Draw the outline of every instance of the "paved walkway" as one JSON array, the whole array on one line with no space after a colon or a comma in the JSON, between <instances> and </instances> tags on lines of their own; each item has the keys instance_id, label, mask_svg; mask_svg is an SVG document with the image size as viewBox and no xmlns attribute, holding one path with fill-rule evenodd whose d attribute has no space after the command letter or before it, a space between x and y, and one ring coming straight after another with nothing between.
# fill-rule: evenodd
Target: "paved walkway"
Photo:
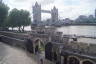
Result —
<instances>
[{"instance_id":1,"label":"paved walkway","mask_svg":"<svg viewBox=\"0 0 96 64\"><path fill-rule=\"evenodd\" d=\"M29 54L22 50L9 46L0 42L0 64L38 64L37 61L35 61L34 55L33 57L31 54Z\"/></svg>"},{"instance_id":2,"label":"paved walkway","mask_svg":"<svg viewBox=\"0 0 96 64\"><path fill-rule=\"evenodd\" d=\"M0 64L40 64L40 60L38 55L34 55L24 51L24 50L19 49L14 47L12 47L0 42ZM53 63L49 61L44 59L44 63L42 64L53 64Z\"/></svg>"}]
</instances>

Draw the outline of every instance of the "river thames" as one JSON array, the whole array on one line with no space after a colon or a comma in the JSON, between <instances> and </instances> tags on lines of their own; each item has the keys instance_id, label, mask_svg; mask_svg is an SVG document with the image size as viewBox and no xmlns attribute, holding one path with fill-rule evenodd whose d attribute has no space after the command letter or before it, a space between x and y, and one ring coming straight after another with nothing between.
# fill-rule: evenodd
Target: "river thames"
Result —
<instances>
[{"instance_id":1,"label":"river thames","mask_svg":"<svg viewBox=\"0 0 96 64\"><path fill-rule=\"evenodd\" d=\"M96 36L96 26L62 26L64 27L59 27L58 26L57 31L63 32L63 34L72 34L81 35L92 36ZM30 31L31 30L30 26L29 26L25 28L25 30Z\"/></svg>"},{"instance_id":2,"label":"river thames","mask_svg":"<svg viewBox=\"0 0 96 64\"><path fill-rule=\"evenodd\" d=\"M64 33L62 34L74 34L79 35L92 36L96 36L96 26L65 26L57 28L57 31L60 31Z\"/></svg>"},{"instance_id":3,"label":"river thames","mask_svg":"<svg viewBox=\"0 0 96 64\"><path fill-rule=\"evenodd\" d=\"M81 36L89 36L96 37L96 26L65 26L57 28L57 31L60 31L64 33L62 34L69 34L67 35L71 34L71 35L75 34ZM79 37L78 42L90 43L93 44L91 43L96 44L96 39L88 38L80 38Z\"/></svg>"},{"instance_id":4,"label":"river thames","mask_svg":"<svg viewBox=\"0 0 96 64\"><path fill-rule=\"evenodd\" d=\"M73 34L80 36L89 36L96 37L96 26L62 26L64 27L59 27L58 26L57 31L63 32L64 35L70 35L68 34L73 35L75 35ZM79 38L78 40L79 42L90 43L96 44L96 39L86 38ZM31 30L30 26L29 26L25 28L25 30L30 31Z\"/></svg>"}]
</instances>

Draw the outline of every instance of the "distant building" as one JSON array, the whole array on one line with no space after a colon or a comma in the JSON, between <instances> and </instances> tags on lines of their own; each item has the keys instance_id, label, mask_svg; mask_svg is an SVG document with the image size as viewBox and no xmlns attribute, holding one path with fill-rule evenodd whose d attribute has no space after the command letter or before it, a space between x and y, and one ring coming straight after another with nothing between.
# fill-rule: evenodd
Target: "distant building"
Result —
<instances>
[{"instance_id":1,"label":"distant building","mask_svg":"<svg viewBox=\"0 0 96 64\"><path fill-rule=\"evenodd\" d=\"M95 19L96 17L96 8L95 10Z\"/></svg>"},{"instance_id":2,"label":"distant building","mask_svg":"<svg viewBox=\"0 0 96 64\"><path fill-rule=\"evenodd\" d=\"M93 15L89 15L88 19L90 23L94 23L94 16Z\"/></svg>"},{"instance_id":3,"label":"distant building","mask_svg":"<svg viewBox=\"0 0 96 64\"><path fill-rule=\"evenodd\" d=\"M88 21L88 17L84 15L80 15L75 21L77 23L83 23L87 21Z\"/></svg>"},{"instance_id":4,"label":"distant building","mask_svg":"<svg viewBox=\"0 0 96 64\"><path fill-rule=\"evenodd\" d=\"M89 15L88 19L90 20L94 20L94 16L93 15Z\"/></svg>"},{"instance_id":5,"label":"distant building","mask_svg":"<svg viewBox=\"0 0 96 64\"><path fill-rule=\"evenodd\" d=\"M89 15L88 19L89 18L90 19L94 19L94 16L93 15Z\"/></svg>"},{"instance_id":6,"label":"distant building","mask_svg":"<svg viewBox=\"0 0 96 64\"><path fill-rule=\"evenodd\" d=\"M69 24L73 23L73 20L69 19L70 18L66 18L61 21L65 24Z\"/></svg>"}]
</instances>

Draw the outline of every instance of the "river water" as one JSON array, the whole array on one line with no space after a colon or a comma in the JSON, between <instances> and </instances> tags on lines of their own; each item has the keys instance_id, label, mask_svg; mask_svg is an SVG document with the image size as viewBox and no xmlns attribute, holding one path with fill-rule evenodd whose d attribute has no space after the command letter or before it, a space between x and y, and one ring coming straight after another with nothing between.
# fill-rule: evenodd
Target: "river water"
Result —
<instances>
[{"instance_id":1,"label":"river water","mask_svg":"<svg viewBox=\"0 0 96 64\"><path fill-rule=\"evenodd\" d=\"M63 32L63 34L70 34L83 35L92 36L96 36L96 26L62 26L64 27L59 27L58 26L57 31ZM28 26L24 28L26 29L24 30L30 31L32 29L30 28L32 27Z\"/></svg>"},{"instance_id":2,"label":"river water","mask_svg":"<svg viewBox=\"0 0 96 64\"><path fill-rule=\"evenodd\" d=\"M68 34L69 36L69 34L73 35L74 34L82 36L89 36L96 37L96 26L65 26L57 28L57 31L63 32L63 34ZM93 44L91 43L96 44L96 39L88 38L78 38L78 42L89 43L90 43Z\"/></svg>"},{"instance_id":3,"label":"river water","mask_svg":"<svg viewBox=\"0 0 96 64\"><path fill-rule=\"evenodd\" d=\"M71 35L76 34L74 35L86 36L90 36L94 37L95 36L96 38L96 26L62 26L64 27L59 27L58 26L57 31L63 32L63 34L65 34L69 35L70 34ZM85 38L81 38L77 40L80 42L91 43L95 43L96 45L96 39ZM29 26L24 29L30 31L31 30L30 26Z\"/></svg>"},{"instance_id":4,"label":"river water","mask_svg":"<svg viewBox=\"0 0 96 64\"><path fill-rule=\"evenodd\" d=\"M96 26L65 26L57 28L57 31L60 31L64 33L62 34L72 34L81 35L92 36L96 36Z\"/></svg>"}]
</instances>

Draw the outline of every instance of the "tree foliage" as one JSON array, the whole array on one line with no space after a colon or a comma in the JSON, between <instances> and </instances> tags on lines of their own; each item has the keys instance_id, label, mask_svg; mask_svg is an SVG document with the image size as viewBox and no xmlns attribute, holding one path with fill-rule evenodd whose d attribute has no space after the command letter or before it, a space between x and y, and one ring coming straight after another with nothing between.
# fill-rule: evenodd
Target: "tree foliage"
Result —
<instances>
[{"instance_id":1,"label":"tree foliage","mask_svg":"<svg viewBox=\"0 0 96 64\"><path fill-rule=\"evenodd\" d=\"M14 28L14 27L18 27L19 31L23 31L22 30L24 31L24 27L29 25L30 23L31 25L31 20L29 12L25 10L17 10L16 8L11 11L10 12L8 19L7 25L8 24L7 26ZM23 28L22 29L22 27L23 27Z\"/></svg>"},{"instance_id":2,"label":"tree foliage","mask_svg":"<svg viewBox=\"0 0 96 64\"><path fill-rule=\"evenodd\" d=\"M24 10L20 10L20 16L21 14L20 20L21 18L20 22L21 20L21 26L23 27L22 29L24 32L24 27L29 25L30 23L31 25L31 18L29 17L30 15L28 11Z\"/></svg>"},{"instance_id":3,"label":"tree foliage","mask_svg":"<svg viewBox=\"0 0 96 64\"><path fill-rule=\"evenodd\" d=\"M3 3L0 3L0 27L4 27L5 25L5 21L8 13L9 7Z\"/></svg>"}]
</instances>

